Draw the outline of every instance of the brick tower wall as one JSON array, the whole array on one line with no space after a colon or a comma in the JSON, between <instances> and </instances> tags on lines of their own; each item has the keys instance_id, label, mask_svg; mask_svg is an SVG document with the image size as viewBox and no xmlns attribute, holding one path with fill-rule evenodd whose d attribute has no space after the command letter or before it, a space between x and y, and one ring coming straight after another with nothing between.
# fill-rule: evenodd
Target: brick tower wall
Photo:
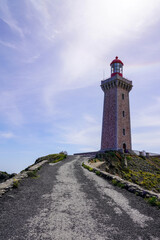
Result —
<instances>
[{"instance_id":1,"label":"brick tower wall","mask_svg":"<svg viewBox=\"0 0 160 240\"><path fill-rule=\"evenodd\" d=\"M122 77L117 74L117 75L114 76L101 82L101 87L104 92L104 99L103 116L102 131L101 146L101 150L114 150L123 149L123 145L125 142L126 148L131 150L131 135L130 120L129 97L129 93L132 88L132 81L129 81L129 80ZM123 93L123 98L122 96Z\"/></svg>"},{"instance_id":2,"label":"brick tower wall","mask_svg":"<svg viewBox=\"0 0 160 240\"><path fill-rule=\"evenodd\" d=\"M131 149L131 133L130 120L130 116L129 99L129 92L126 90L122 88L118 87L117 90L117 100L118 108L117 106L118 114L118 128L117 126L118 134L118 141L117 139L118 144L117 145L118 149L123 149L123 143L125 143L127 149ZM123 129L125 129L125 135L123 135ZM124 99L122 98L122 94L124 94Z\"/></svg>"},{"instance_id":3,"label":"brick tower wall","mask_svg":"<svg viewBox=\"0 0 160 240\"><path fill-rule=\"evenodd\" d=\"M115 88L111 88L110 90L105 92L104 94L104 98L103 117L102 133L101 146L101 150L110 149L116 149L117 147L117 113L117 100L116 102L117 96L117 89Z\"/></svg>"}]
</instances>

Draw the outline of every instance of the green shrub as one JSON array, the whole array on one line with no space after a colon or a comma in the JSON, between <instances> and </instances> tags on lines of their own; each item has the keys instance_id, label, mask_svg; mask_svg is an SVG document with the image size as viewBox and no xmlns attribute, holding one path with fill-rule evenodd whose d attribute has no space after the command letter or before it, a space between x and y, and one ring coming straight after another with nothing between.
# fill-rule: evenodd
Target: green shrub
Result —
<instances>
[{"instance_id":1,"label":"green shrub","mask_svg":"<svg viewBox=\"0 0 160 240\"><path fill-rule=\"evenodd\" d=\"M127 161L128 160L132 160L132 157L130 156L126 156Z\"/></svg>"},{"instance_id":2,"label":"green shrub","mask_svg":"<svg viewBox=\"0 0 160 240\"><path fill-rule=\"evenodd\" d=\"M54 163L62 160L66 158L67 156L67 152L65 151L63 152L62 152L58 154L50 154L46 156L41 157L36 160L35 163L38 163L44 160L48 160L49 162Z\"/></svg>"},{"instance_id":3,"label":"green shrub","mask_svg":"<svg viewBox=\"0 0 160 240\"><path fill-rule=\"evenodd\" d=\"M82 166L86 169L87 169L92 172L93 170L93 168L88 166L84 164L84 163L83 161Z\"/></svg>"},{"instance_id":4,"label":"green shrub","mask_svg":"<svg viewBox=\"0 0 160 240\"><path fill-rule=\"evenodd\" d=\"M119 182L115 179L113 179L112 182L112 184L116 186L118 183Z\"/></svg>"},{"instance_id":5,"label":"green shrub","mask_svg":"<svg viewBox=\"0 0 160 240\"><path fill-rule=\"evenodd\" d=\"M93 171L93 168L92 167L88 167L89 172L90 171Z\"/></svg>"},{"instance_id":6,"label":"green shrub","mask_svg":"<svg viewBox=\"0 0 160 240\"><path fill-rule=\"evenodd\" d=\"M83 161L82 166L86 169L88 169L88 166L84 164L84 163Z\"/></svg>"},{"instance_id":7,"label":"green shrub","mask_svg":"<svg viewBox=\"0 0 160 240\"><path fill-rule=\"evenodd\" d=\"M115 157L116 153L115 155L115 152L111 151L110 153L109 151L109 155L113 157Z\"/></svg>"},{"instance_id":8,"label":"green shrub","mask_svg":"<svg viewBox=\"0 0 160 240\"><path fill-rule=\"evenodd\" d=\"M158 206L160 209L160 201L154 196L149 198L148 197L147 202L153 206Z\"/></svg>"},{"instance_id":9,"label":"green shrub","mask_svg":"<svg viewBox=\"0 0 160 240\"><path fill-rule=\"evenodd\" d=\"M34 171L28 171L27 173L28 177L35 178L39 177L37 174L37 170L32 170Z\"/></svg>"},{"instance_id":10,"label":"green shrub","mask_svg":"<svg viewBox=\"0 0 160 240\"><path fill-rule=\"evenodd\" d=\"M125 184L118 181L119 180L113 179L112 182L112 184L121 188L124 188L125 186Z\"/></svg>"},{"instance_id":11,"label":"green shrub","mask_svg":"<svg viewBox=\"0 0 160 240\"><path fill-rule=\"evenodd\" d=\"M13 188L18 188L19 182L17 179L14 179L13 182Z\"/></svg>"},{"instance_id":12,"label":"green shrub","mask_svg":"<svg viewBox=\"0 0 160 240\"><path fill-rule=\"evenodd\" d=\"M95 171L96 175L100 176L101 172L100 174L100 171L96 171L96 173Z\"/></svg>"},{"instance_id":13,"label":"green shrub","mask_svg":"<svg viewBox=\"0 0 160 240\"><path fill-rule=\"evenodd\" d=\"M118 187L122 188L126 187L124 186L126 185L120 182L118 182L117 185Z\"/></svg>"}]
</instances>

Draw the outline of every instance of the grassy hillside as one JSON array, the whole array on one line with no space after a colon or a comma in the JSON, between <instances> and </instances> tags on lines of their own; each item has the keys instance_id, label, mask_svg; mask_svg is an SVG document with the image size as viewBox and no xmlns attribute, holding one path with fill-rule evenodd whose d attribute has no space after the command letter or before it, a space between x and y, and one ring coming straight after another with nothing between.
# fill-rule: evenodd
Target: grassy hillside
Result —
<instances>
[{"instance_id":1,"label":"grassy hillside","mask_svg":"<svg viewBox=\"0 0 160 240\"><path fill-rule=\"evenodd\" d=\"M119 152L114 151L110 151L108 152L103 154L99 154L98 153L97 158L99 158L92 161L105 161L104 170L112 174L117 175L126 180L137 184L141 186L146 189L151 190L155 192L160 193L160 157L150 157L148 158L144 157L140 157L136 155L127 154L123 154Z\"/></svg>"},{"instance_id":2,"label":"grassy hillside","mask_svg":"<svg viewBox=\"0 0 160 240\"><path fill-rule=\"evenodd\" d=\"M38 163L42 162L44 160L48 160L49 163L56 163L60 161L61 161L67 157L67 153L66 151L62 151L62 152L55 154L50 154L46 156L41 157L36 160L35 163L29 166L25 169L21 171L21 173L25 171L28 171L28 173L27 173L29 177L37 177L37 170L39 169L31 171L28 169ZM14 174L9 174L6 172L4 172L0 171L0 183L4 182L10 178L14 177L16 174L12 173Z\"/></svg>"},{"instance_id":3,"label":"grassy hillside","mask_svg":"<svg viewBox=\"0 0 160 240\"><path fill-rule=\"evenodd\" d=\"M60 161L61 161L67 157L67 152L65 151L63 152L58 153L60 154L50 154L46 156L41 157L36 160L35 163L36 164L44 160L47 160L51 163L56 163Z\"/></svg>"}]
</instances>

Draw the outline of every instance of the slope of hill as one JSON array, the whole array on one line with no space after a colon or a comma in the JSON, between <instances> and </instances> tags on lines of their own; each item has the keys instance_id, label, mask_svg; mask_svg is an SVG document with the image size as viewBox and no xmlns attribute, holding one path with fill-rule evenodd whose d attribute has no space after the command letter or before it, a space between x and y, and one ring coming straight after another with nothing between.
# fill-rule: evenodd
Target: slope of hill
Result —
<instances>
[{"instance_id":1,"label":"slope of hill","mask_svg":"<svg viewBox=\"0 0 160 240\"><path fill-rule=\"evenodd\" d=\"M102 165L104 170L112 174L120 176L121 178L131 182L137 184L146 189L151 190L155 192L160 193L160 156L147 158L145 157L140 157L136 155L128 154L123 154L119 152L115 151L110 151L103 154L98 154L96 159L90 160L94 162L97 161L103 161L106 163Z\"/></svg>"}]
</instances>

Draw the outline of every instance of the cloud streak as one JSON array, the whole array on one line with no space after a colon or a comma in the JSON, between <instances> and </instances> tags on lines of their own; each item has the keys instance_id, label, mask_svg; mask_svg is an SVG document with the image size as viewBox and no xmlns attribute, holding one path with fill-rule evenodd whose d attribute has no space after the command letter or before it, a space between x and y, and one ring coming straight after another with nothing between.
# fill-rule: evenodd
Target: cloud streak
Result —
<instances>
[{"instance_id":1,"label":"cloud streak","mask_svg":"<svg viewBox=\"0 0 160 240\"><path fill-rule=\"evenodd\" d=\"M0 138L10 139L15 138L15 135L11 132L0 132Z\"/></svg>"}]
</instances>

